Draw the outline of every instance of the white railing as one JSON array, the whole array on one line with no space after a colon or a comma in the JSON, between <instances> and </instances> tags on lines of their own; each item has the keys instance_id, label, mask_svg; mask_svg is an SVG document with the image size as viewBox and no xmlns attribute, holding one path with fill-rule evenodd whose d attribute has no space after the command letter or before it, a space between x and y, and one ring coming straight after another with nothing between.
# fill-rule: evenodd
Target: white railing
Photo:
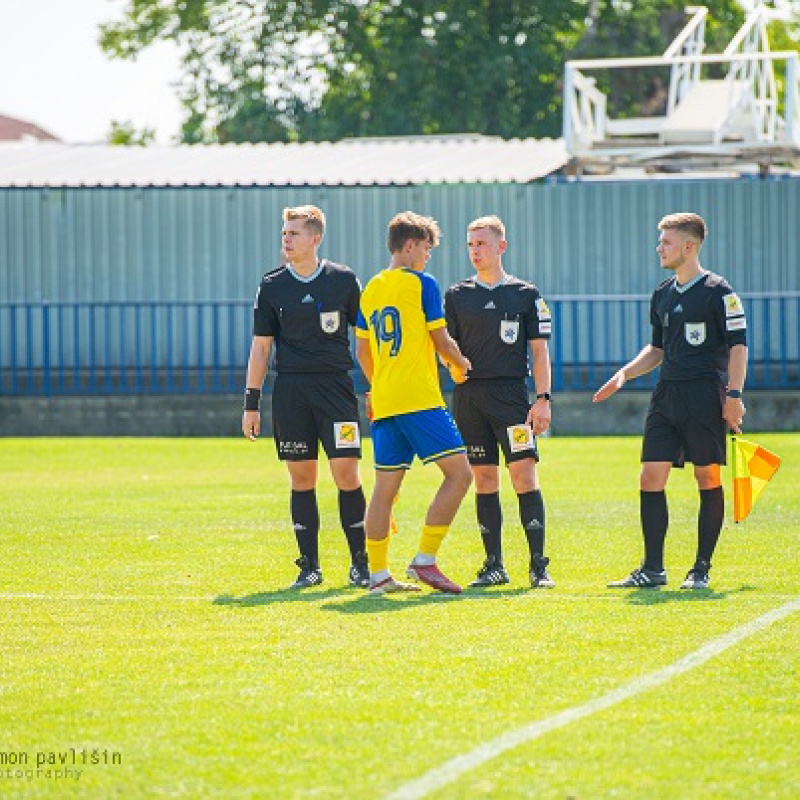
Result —
<instances>
[{"instance_id":1,"label":"white railing","mask_svg":"<svg viewBox=\"0 0 800 800\"><path fill-rule=\"evenodd\" d=\"M671 58L681 56L698 56L703 54L705 47L705 21L709 10L702 6L690 6L685 10L693 16L663 54L661 58ZM667 105L667 113L672 110L700 78L700 64L690 63L676 65L671 71Z\"/></svg>"},{"instance_id":2,"label":"white railing","mask_svg":"<svg viewBox=\"0 0 800 800\"><path fill-rule=\"evenodd\" d=\"M786 85L784 114L785 126L786 130L784 136L788 140L793 142L796 147L800 147L800 70L797 57L787 62L785 81Z\"/></svg>"},{"instance_id":3,"label":"white railing","mask_svg":"<svg viewBox=\"0 0 800 800\"><path fill-rule=\"evenodd\" d=\"M667 116L626 120L609 119L606 112L607 99L596 87L596 81L584 73L595 70L634 69L660 67L702 68L707 65L720 64L729 65L728 80L734 75L744 76L746 96L748 90L760 142L800 147L800 70L798 66L798 53L793 51L778 51L766 53L661 57L645 57L570 61L565 66L565 85L563 134L568 151L574 155L582 154L604 138L606 133L634 135L657 134ZM773 65L778 62L786 63L786 75L783 98L779 96ZM784 119L779 118L777 111L782 100L784 107Z\"/></svg>"},{"instance_id":4,"label":"white railing","mask_svg":"<svg viewBox=\"0 0 800 800\"><path fill-rule=\"evenodd\" d=\"M766 23L772 14L763 5L757 7L750 13L742 26L723 52L724 55L731 55L738 52L766 52L770 50L766 27Z\"/></svg>"},{"instance_id":5,"label":"white railing","mask_svg":"<svg viewBox=\"0 0 800 800\"><path fill-rule=\"evenodd\" d=\"M766 26L768 19L781 17L782 13L759 4L750 13L745 22L722 54L706 56L704 38L707 7L691 6L686 9L692 18L660 57L648 57L568 61L565 66L563 134L568 151L575 156L597 151L598 145L618 137L651 137L655 144L664 124L680 103L702 78L704 68L713 64L727 65L726 81L729 104L724 124L710 134L710 142L718 146L728 137L735 137L745 145L770 145L800 147L800 72L797 52L770 52ZM607 116L607 98L597 87L595 78L584 73L595 70L640 69L656 67L670 67L670 82L665 114L661 116L612 119ZM777 62L785 63L785 78L782 98L774 68ZM778 112L783 105L783 118Z\"/></svg>"},{"instance_id":6,"label":"white railing","mask_svg":"<svg viewBox=\"0 0 800 800\"><path fill-rule=\"evenodd\" d=\"M778 93L772 61L758 61L733 62L726 78L731 86L731 92L736 84L740 82L746 87L745 100L750 102L756 137L759 142L770 142L775 139L779 125L778 112ZM766 26L770 13L766 7L762 5L756 7L748 16L745 22L724 51L723 55L768 53L770 49Z\"/></svg>"},{"instance_id":7,"label":"white railing","mask_svg":"<svg viewBox=\"0 0 800 800\"><path fill-rule=\"evenodd\" d=\"M582 148L591 147L594 142L603 140L606 135L606 96L596 88L595 79L586 76L577 70L567 70L565 74L565 118L571 119L570 137L574 138L574 142ZM567 148L571 151L566 129L564 135L567 140Z\"/></svg>"}]
</instances>

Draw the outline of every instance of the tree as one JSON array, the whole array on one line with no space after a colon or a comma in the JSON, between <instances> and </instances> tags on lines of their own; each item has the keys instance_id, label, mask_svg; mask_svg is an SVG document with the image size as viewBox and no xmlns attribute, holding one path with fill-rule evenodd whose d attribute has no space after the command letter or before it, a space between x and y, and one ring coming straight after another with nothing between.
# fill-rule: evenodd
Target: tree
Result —
<instances>
[{"instance_id":1,"label":"tree","mask_svg":"<svg viewBox=\"0 0 800 800\"><path fill-rule=\"evenodd\" d=\"M528 2L517 0L393 0L383 3L353 0L129 0L122 21L101 26L101 43L106 53L129 59L157 40L175 41L184 53L183 102L188 112L182 134L184 141L335 140L348 136L472 132L505 136L556 135L560 129L559 90L562 52L578 41L585 5L579 0Z\"/></svg>"},{"instance_id":2,"label":"tree","mask_svg":"<svg viewBox=\"0 0 800 800\"><path fill-rule=\"evenodd\" d=\"M330 5L312 0L268 2L261 0L130 0L121 21L101 26L100 42L103 49L114 57L134 59L139 52L157 41L174 41L183 53L184 80L178 90L187 114L182 131L184 142L219 141L270 141L297 138L295 117L303 110L317 106L320 98L303 90L312 73L319 76L314 80L324 82L325 71L311 64L306 71L307 58L302 51L321 27L317 7Z\"/></svg>"},{"instance_id":3,"label":"tree","mask_svg":"<svg viewBox=\"0 0 800 800\"><path fill-rule=\"evenodd\" d=\"M632 2L592 2L585 34L569 58L574 59L615 58L661 55L688 22L685 0L639 0ZM618 70L594 74L600 88L609 96L609 112L613 117L660 116L665 111L669 84L669 67L648 69ZM721 53L744 21L744 12L737 0L718 0L706 19L706 53Z\"/></svg>"},{"instance_id":4,"label":"tree","mask_svg":"<svg viewBox=\"0 0 800 800\"><path fill-rule=\"evenodd\" d=\"M557 135L560 130L560 82L563 52L579 39L582 2L542 2L441 0L437 4L421 0L405 0L400 4L377 4L370 19L358 27L357 33L341 40L342 52L329 76L329 88L319 109L323 119L338 119L347 114L352 135L474 132L509 137Z\"/></svg>"},{"instance_id":5,"label":"tree","mask_svg":"<svg viewBox=\"0 0 800 800\"><path fill-rule=\"evenodd\" d=\"M660 54L684 24L684 0L336 0L128 0L122 20L101 26L101 46L114 57L131 58L157 40L174 41L183 52L184 80L179 91L187 113L182 132L183 141L333 141L352 136L477 133L506 137L557 136L561 128L561 78L565 59ZM618 74L605 79L618 107L610 109L616 115L657 113L665 91L664 80ZM721 51L740 24L743 14L736 0L718 0L708 26L709 50Z\"/></svg>"},{"instance_id":6,"label":"tree","mask_svg":"<svg viewBox=\"0 0 800 800\"><path fill-rule=\"evenodd\" d=\"M146 146L155 142L155 130L146 128L141 130L137 130L131 121L127 120L123 122L119 122L115 120L111 122L111 128L107 136L108 143L112 145L127 146Z\"/></svg>"}]
</instances>

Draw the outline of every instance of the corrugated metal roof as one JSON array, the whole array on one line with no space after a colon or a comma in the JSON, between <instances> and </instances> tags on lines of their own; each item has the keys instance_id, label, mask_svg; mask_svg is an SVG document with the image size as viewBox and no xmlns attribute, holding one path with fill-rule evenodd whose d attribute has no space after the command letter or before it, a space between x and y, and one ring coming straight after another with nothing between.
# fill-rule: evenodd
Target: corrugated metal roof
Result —
<instances>
[{"instance_id":1,"label":"corrugated metal roof","mask_svg":"<svg viewBox=\"0 0 800 800\"><path fill-rule=\"evenodd\" d=\"M355 139L336 143L205 145L127 147L92 144L0 144L0 187L142 186L235 186L401 185L475 183L528 183L560 169L569 159L563 140L504 140L498 137L470 136Z\"/></svg>"}]
</instances>

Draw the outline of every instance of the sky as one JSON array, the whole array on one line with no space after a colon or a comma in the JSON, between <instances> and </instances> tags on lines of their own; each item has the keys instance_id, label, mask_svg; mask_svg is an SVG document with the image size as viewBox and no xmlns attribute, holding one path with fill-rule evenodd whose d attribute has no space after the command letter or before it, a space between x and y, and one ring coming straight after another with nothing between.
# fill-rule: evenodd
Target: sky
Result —
<instances>
[{"instance_id":1,"label":"sky","mask_svg":"<svg viewBox=\"0 0 800 800\"><path fill-rule=\"evenodd\" d=\"M166 43L151 46L135 62L112 60L102 52L98 43L99 23L120 18L128 0L0 0L0 114L33 123L68 143L105 142L113 120L132 123L137 130L155 128L157 142L171 144L179 135L182 114L179 101L170 86L179 80L179 59L176 47Z\"/></svg>"}]
</instances>

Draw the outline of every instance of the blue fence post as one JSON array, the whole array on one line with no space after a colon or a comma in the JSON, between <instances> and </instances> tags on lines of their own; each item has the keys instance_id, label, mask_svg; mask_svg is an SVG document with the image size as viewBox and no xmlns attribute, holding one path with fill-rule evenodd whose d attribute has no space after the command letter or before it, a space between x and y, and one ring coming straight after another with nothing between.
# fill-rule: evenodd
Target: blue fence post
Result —
<instances>
[{"instance_id":1,"label":"blue fence post","mask_svg":"<svg viewBox=\"0 0 800 800\"><path fill-rule=\"evenodd\" d=\"M10 387L11 393L15 395L19 392L18 366L17 355L18 340L17 325L17 306L12 304L9 308L9 328L10 350L10 356L9 360L11 372Z\"/></svg>"},{"instance_id":2,"label":"blue fence post","mask_svg":"<svg viewBox=\"0 0 800 800\"><path fill-rule=\"evenodd\" d=\"M41 304L42 323L42 392L45 397L50 397L50 330L49 307L46 301Z\"/></svg>"},{"instance_id":3,"label":"blue fence post","mask_svg":"<svg viewBox=\"0 0 800 800\"><path fill-rule=\"evenodd\" d=\"M65 388L64 381L64 305L60 304L56 307L57 343L57 364L56 368L57 378L57 385L59 393L63 393Z\"/></svg>"},{"instance_id":4,"label":"blue fence post","mask_svg":"<svg viewBox=\"0 0 800 800\"><path fill-rule=\"evenodd\" d=\"M118 360L119 368L118 385L117 390L124 393L128 386L128 367L126 355L127 351L128 328L127 321L127 311L129 307L127 303L120 303L118 306L118 316L119 320L118 324L119 342L118 340L119 352Z\"/></svg>"},{"instance_id":5,"label":"blue fence post","mask_svg":"<svg viewBox=\"0 0 800 800\"><path fill-rule=\"evenodd\" d=\"M144 349L142 343L142 324L141 319L143 308L142 303L136 303L132 305L134 317L134 390L138 393L143 392L143 357Z\"/></svg>"},{"instance_id":6,"label":"blue fence post","mask_svg":"<svg viewBox=\"0 0 800 800\"><path fill-rule=\"evenodd\" d=\"M554 335L557 328L557 324L562 312L562 304L560 300L556 300L551 303L552 307L551 339L554 343L553 353L551 355L552 369L553 391L558 392L564 387L563 364L563 339Z\"/></svg>"},{"instance_id":7,"label":"blue fence post","mask_svg":"<svg viewBox=\"0 0 800 800\"><path fill-rule=\"evenodd\" d=\"M32 305L25 305L25 340L26 362L25 367L26 383L29 393L37 394L33 385L33 365L34 361L33 348L33 309Z\"/></svg>"}]
</instances>

